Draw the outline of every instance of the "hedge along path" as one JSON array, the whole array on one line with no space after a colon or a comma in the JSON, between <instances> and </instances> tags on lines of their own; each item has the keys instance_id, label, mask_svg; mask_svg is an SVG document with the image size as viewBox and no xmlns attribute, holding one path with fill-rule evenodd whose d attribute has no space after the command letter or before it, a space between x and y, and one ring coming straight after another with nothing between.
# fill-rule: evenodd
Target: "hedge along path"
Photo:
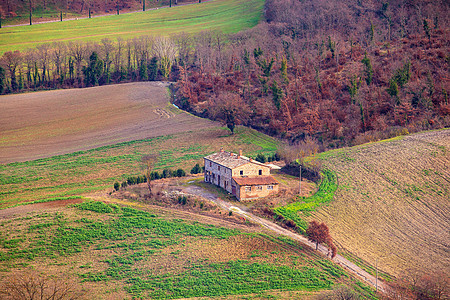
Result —
<instances>
[{"instance_id":1,"label":"hedge along path","mask_svg":"<svg viewBox=\"0 0 450 300\"><path fill-rule=\"evenodd\" d=\"M296 225L298 230L303 234L305 233L309 223L305 219L305 217L310 216L310 212L315 211L320 206L328 203L332 201L338 186L336 174L330 170L323 170L321 173L321 179L318 190L315 194L309 197L298 197L298 201L274 209L275 213L283 217L287 220L293 221Z\"/></svg>"},{"instance_id":2,"label":"hedge along path","mask_svg":"<svg viewBox=\"0 0 450 300\"><path fill-rule=\"evenodd\" d=\"M129 39L143 35L166 36L182 32L191 33L197 33L204 30L217 30L227 33L234 33L257 25L263 14L264 0L214 0L200 4L174 7L135 13L53 23L38 24L30 26L21 26L4 28L0 29L0 55L7 51L24 50L45 43L76 41L99 41L105 38L109 38L114 40L118 37Z\"/></svg>"}]
</instances>

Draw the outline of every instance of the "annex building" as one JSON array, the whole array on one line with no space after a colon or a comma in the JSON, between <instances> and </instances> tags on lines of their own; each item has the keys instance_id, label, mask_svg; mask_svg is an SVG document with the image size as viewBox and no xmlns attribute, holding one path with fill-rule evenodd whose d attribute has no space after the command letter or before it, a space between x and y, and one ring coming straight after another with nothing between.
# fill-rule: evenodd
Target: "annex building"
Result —
<instances>
[{"instance_id":1,"label":"annex building","mask_svg":"<svg viewBox=\"0 0 450 300\"><path fill-rule=\"evenodd\" d=\"M244 200L258 198L268 196L269 194L278 192L279 186L279 182L270 175L271 168L264 164L253 160L242 155L242 151L238 154L228 152L221 150L220 152L204 157L205 169L205 182L211 183L223 188L234 195L239 200Z\"/></svg>"}]
</instances>

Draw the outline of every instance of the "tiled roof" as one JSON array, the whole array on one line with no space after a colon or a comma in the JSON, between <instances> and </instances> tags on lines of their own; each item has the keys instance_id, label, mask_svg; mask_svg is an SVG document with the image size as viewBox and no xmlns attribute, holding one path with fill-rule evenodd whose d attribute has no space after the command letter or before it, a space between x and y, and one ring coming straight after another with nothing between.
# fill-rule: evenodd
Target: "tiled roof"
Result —
<instances>
[{"instance_id":1,"label":"tiled roof","mask_svg":"<svg viewBox=\"0 0 450 300\"><path fill-rule=\"evenodd\" d=\"M236 154L230 152L224 151L223 152L219 152L206 156L205 159L207 159L211 161L221 165L228 168L233 169L237 167L241 166L250 162L248 158L240 157Z\"/></svg>"},{"instance_id":2,"label":"tiled roof","mask_svg":"<svg viewBox=\"0 0 450 300\"><path fill-rule=\"evenodd\" d=\"M249 177L232 177L233 179L238 185L243 186L264 185L275 184L279 184L279 183L276 179L271 176L251 176Z\"/></svg>"}]
</instances>

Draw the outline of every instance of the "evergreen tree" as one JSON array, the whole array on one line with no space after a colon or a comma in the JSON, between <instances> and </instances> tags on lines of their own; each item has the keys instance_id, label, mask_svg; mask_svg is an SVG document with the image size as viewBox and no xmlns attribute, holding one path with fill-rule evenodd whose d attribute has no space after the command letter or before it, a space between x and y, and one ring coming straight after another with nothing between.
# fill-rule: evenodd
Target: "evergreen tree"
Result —
<instances>
[{"instance_id":1,"label":"evergreen tree","mask_svg":"<svg viewBox=\"0 0 450 300\"><path fill-rule=\"evenodd\" d=\"M142 61L139 68L139 74L140 80L145 81L147 81L149 77L148 75L147 64L143 61Z\"/></svg>"},{"instance_id":2,"label":"evergreen tree","mask_svg":"<svg viewBox=\"0 0 450 300\"><path fill-rule=\"evenodd\" d=\"M0 66L0 94L2 94L5 89L6 85L5 78L5 69Z\"/></svg>"},{"instance_id":3,"label":"evergreen tree","mask_svg":"<svg viewBox=\"0 0 450 300\"><path fill-rule=\"evenodd\" d=\"M148 80L151 81L155 81L157 78L158 66L158 62L156 57L153 57L150 62L147 69L148 73Z\"/></svg>"},{"instance_id":4,"label":"evergreen tree","mask_svg":"<svg viewBox=\"0 0 450 300\"><path fill-rule=\"evenodd\" d=\"M372 83L373 77L373 70L370 59L367 56L367 52L366 52L364 57L362 61L361 61L365 66L364 74L365 76L365 80L368 86L369 85Z\"/></svg>"},{"instance_id":5,"label":"evergreen tree","mask_svg":"<svg viewBox=\"0 0 450 300\"><path fill-rule=\"evenodd\" d=\"M98 54L94 51L92 53L90 57L90 61L88 66L83 68L82 70L85 77L85 85L88 86L96 86L99 84L99 80L103 73L103 61L98 58Z\"/></svg>"},{"instance_id":6,"label":"evergreen tree","mask_svg":"<svg viewBox=\"0 0 450 300\"><path fill-rule=\"evenodd\" d=\"M279 108L280 110L280 102L283 96L283 92L281 88L279 87L278 86L277 82L274 80L272 85L271 88L273 96L273 101L278 110Z\"/></svg>"}]
</instances>

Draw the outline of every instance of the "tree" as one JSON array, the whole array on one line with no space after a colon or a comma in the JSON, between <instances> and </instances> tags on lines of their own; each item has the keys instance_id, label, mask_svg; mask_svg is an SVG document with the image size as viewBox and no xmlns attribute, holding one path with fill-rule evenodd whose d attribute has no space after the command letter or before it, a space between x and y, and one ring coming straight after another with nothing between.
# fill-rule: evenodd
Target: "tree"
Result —
<instances>
[{"instance_id":1,"label":"tree","mask_svg":"<svg viewBox=\"0 0 450 300\"><path fill-rule=\"evenodd\" d=\"M322 243L326 243L330 241L331 239L330 235L329 234L329 230L326 224L322 222L323 223L318 223L318 222L314 220L309 223L308 229L307 227L306 234L307 236L309 241L316 243L316 250L318 249L318 245Z\"/></svg>"},{"instance_id":2,"label":"tree","mask_svg":"<svg viewBox=\"0 0 450 300\"><path fill-rule=\"evenodd\" d=\"M214 99L214 108L212 112L213 116L214 117L222 120L226 125L231 132L233 135L236 124L244 123L248 117L249 113L249 109L247 104L243 101L240 95L228 92L219 94L221 95Z\"/></svg>"},{"instance_id":3,"label":"tree","mask_svg":"<svg viewBox=\"0 0 450 300\"><path fill-rule=\"evenodd\" d=\"M25 272L9 274L7 279L0 287L0 295L2 299L28 299L32 300L37 299L55 300L74 299L85 299L86 291L81 290L75 282L38 273L34 271L25 271Z\"/></svg>"},{"instance_id":4,"label":"tree","mask_svg":"<svg viewBox=\"0 0 450 300\"><path fill-rule=\"evenodd\" d=\"M334 287L332 291L328 291L318 295L317 300L357 300L361 299L360 295L355 292L351 290L346 286L336 286L338 287Z\"/></svg>"},{"instance_id":5,"label":"tree","mask_svg":"<svg viewBox=\"0 0 450 300\"><path fill-rule=\"evenodd\" d=\"M22 62L22 54L17 50L13 52L11 51L6 52L3 56L2 61L3 59L3 63L9 71L10 75L11 83L11 88L14 92L18 89L18 85L16 77L16 71Z\"/></svg>"},{"instance_id":6,"label":"tree","mask_svg":"<svg viewBox=\"0 0 450 300\"><path fill-rule=\"evenodd\" d=\"M100 78L103 74L103 69L104 65L103 61L98 58L98 54L94 51L91 55L90 58L90 62L88 66L82 68L85 78L85 82L86 86L96 86L99 84L99 80Z\"/></svg>"},{"instance_id":7,"label":"tree","mask_svg":"<svg viewBox=\"0 0 450 300\"><path fill-rule=\"evenodd\" d=\"M365 74L365 80L367 84L368 85L370 85L372 83L373 77L373 70L370 59L367 56L367 52L366 52L364 57L361 62L365 65L364 76Z\"/></svg>"},{"instance_id":8,"label":"tree","mask_svg":"<svg viewBox=\"0 0 450 300\"><path fill-rule=\"evenodd\" d=\"M5 71L0 65L0 94L2 94L2 93L5 88Z\"/></svg>"},{"instance_id":9,"label":"tree","mask_svg":"<svg viewBox=\"0 0 450 300\"><path fill-rule=\"evenodd\" d=\"M198 163L191 169L190 173L193 174L197 174L202 172L202 168L200 167Z\"/></svg>"},{"instance_id":10,"label":"tree","mask_svg":"<svg viewBox=\"0 0 450 300\"><path fill-rule=\"evenodd\" d=\"M167 80L169 76L173 61L175 60L176 54L176 47L170 39L166 37L160 37L155 40L153 47L154 52L158 58L159 64L159 69L164 79Z\"/></svg>"},{"instance_id":11,"label":"tree","mask_svg":"<svg viewBox=\"0 0 450 300\"><path fill-rule=\"evenodd\" d=\"M152 154L148 155L144 155L141 160L142 162L145 166L147 181L147 183L150 194L152 194L152 187L151 183L152 177L152 171L155 165L158 160L158 154Z\"/></svg>"}]
</instances>

